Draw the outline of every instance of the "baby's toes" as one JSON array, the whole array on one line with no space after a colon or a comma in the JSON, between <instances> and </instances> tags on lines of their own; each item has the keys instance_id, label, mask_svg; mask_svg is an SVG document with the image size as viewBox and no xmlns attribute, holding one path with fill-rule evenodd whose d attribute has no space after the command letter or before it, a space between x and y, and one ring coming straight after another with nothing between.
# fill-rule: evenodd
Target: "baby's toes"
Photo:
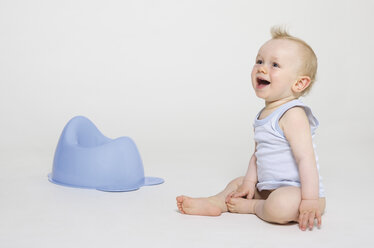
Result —
<instances>
[{"instance_id":1,"label":"baby's toes","mask_svg":"<svg viewBox=\"0 0 374 248\"><path fill-rule=\"evenodd\" d=\"M233 213L237 212L236 205L232 202L234 202L232 199L232 197L227 204L228 210L229 212L233 212Z\"/></svg>"},{"instance_id":2,"label":"baby's toes","mask_svg":"<svg viewBox=\"0 0 374 248\"><path fill-rule=\"evenodd\" d=\"M233 210L233 208L231 204L227 204L227 208L229 212L232 212Z\"/></svg>"},{"instance_id":3,"label":"baby's toes","mask_svg":"<svg viewBox=\"0 0 374 248\"><path fill-rule=\"evenodd\" d=\"M230 198L228 202L230 205L235 206L237 202L237 199L236 201L237 198Z\"/></svg>"}]
</instances>

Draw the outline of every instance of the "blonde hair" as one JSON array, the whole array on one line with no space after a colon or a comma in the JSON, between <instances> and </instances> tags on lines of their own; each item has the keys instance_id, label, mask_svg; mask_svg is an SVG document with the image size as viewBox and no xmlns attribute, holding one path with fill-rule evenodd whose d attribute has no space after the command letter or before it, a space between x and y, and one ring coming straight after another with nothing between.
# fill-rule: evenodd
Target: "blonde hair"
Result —
<instances>
[{"instance_id":1,"label":"blonde hair","mask_svg":"<svg viewBox=\"0 0 374 248\"><path fill-rule=\"evenodd\" d=\"M272 39L285 39L297 42L299 44L300 44L303 49L304 54L303 59L303 64L300 69L300 71L301 75L310 77L311 81L309 85L301 94L302 95L306 95L310 90L316 79L317 69L318 65L317 60L317 58L312 48L304 41L296 37L292 36L282 27L278 26L273 26L271 30Z\"/></svg>"}]
</instances>

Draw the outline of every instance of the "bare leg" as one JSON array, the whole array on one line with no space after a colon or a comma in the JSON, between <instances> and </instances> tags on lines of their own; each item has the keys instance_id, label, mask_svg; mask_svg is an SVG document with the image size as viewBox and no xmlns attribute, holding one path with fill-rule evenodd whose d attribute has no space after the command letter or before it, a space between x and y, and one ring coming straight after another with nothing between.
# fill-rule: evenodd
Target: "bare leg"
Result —
<instances>
[{"instance_id":1,"label":"bare leg","mask_svg":"<svg viewBox=\"0 0 374 248\"><path fill-rule=\"evenodd\" d=\"M227 206L225 200L227 195L236 190L242 183L244 177L239 177L230 182L223 191L218 194L214 196L203 198L193 198L181 195L176 198L177 202L177 206L181 213L186 214L197 215L214 216L218 216L222 213L228 211Z\"/></svg>"},{"instance_id":2,"label":"bare leg","mask_svg":"<svg viewBox=\"0 0 374 248\"><path fill-rule=\"evenodd\" d=\"M255 214L260 218L264 220L269 222L281 224L285 224L291 222L298 222L299 212L299 208L301 201L301 189L298 187L294 187L291 186L287 187L282 187L275 190L271 193L266 201L260 202L256 205L255 210ZM325 198L319 198L320 207L320 211L323 215L325 208Z\"/></svg>"},{"instance_id":3,"label":"bare leg","mask_svg":"<svg viewBox=\"0 0 374 248\"><path fill-rule=\"evenodd\" d=\"M239 198L230 198L228 202L227 203L228 211L233 213L248 214L255 214L255 207L258 203L259 202L266 200L271 193L273 191L265 190L259 193L256 188L255 192L254 199Z\"/></svg>"},{"instance_id":4,"label":"bare leg","mask_svg":"<svg viewBox=\"0 0 374 248\"><path fill-rule=\"evenodd\" d=\"M285 224L291 222L297 222L299 214L299 207L301 200L301 192L300 188L291 186L289 187L282 187L275 190L270 193L268 197L264 197L263 199L254 199L232 198L228 203L228 205L230 212L245 213L249 213L256 214L260 218L268 222L280 224ZM325 207L325 198L320 198L320 210L323 214Z\"/></svg>"},{"instance_id":5,"label":"bare leg","mask_svg":"<svg viewBox=\"0 0 374 248\"><path fill-rule=\"evenodd\" d=\"M273 191L266 200L258 202L255 207L255 214L260 218L268 222L281 224L285 224L297 220L299 207L301 200L301 193L300 188L296 187L282 187Z\"/></svg>"},{"instance_id":6,"label":"bare leg","mask_svg":"<svg viewBox=\"0 0 374 248\"><path fill-rule=\"evenodd\" d=\"M228 202L227 203L228 211L232 213L247 214L254 214L255 212L255 207L259 200L260 201L265 201L263 200L255 199L235 198L230 198Z\"/></svg>"}]
</instances>

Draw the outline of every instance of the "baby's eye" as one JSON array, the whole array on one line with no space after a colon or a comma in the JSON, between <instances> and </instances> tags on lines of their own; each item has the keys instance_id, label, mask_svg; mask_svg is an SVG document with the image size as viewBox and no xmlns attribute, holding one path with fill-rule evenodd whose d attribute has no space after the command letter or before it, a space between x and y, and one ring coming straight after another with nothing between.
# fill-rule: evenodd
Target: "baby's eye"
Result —
<instances>
[{"instance_id":1,"label":"baby's eye","mask_svg":"<svg viewBox=\"0 0 374 248\"><path fill-rule=\"evenodd\" d=\"M279 67L279 64L275 62L273 62L273 67Z\"/></svg>"},{"instance_id":2,"label":"baby's eye","mask_svg":"<svg viewBox=\"0 0 374 248\"><path fill-rule=\"evenodd\" d=\"M259 59L259 60L256 61L256 64L262 64L263 62L263 61Z\"/></svg>"}]
</instances>

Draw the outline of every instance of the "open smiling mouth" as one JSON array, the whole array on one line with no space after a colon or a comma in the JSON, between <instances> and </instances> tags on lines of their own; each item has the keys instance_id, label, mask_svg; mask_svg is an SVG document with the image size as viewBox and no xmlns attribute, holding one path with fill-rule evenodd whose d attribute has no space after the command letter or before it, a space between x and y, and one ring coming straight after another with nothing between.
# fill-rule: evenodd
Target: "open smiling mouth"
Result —
<instances>
[{"instance_id":1,"label":"open smiling mouth","mask_svg":"<svg viewBox=\"0 0 374 248\"><path fill-rule=\"evenodd\" d=\"M261 88L262 87L266 86L270 84L270 82L264 79L258 78L257 79L257 86Z\"/></svg>"}]
</instances>

